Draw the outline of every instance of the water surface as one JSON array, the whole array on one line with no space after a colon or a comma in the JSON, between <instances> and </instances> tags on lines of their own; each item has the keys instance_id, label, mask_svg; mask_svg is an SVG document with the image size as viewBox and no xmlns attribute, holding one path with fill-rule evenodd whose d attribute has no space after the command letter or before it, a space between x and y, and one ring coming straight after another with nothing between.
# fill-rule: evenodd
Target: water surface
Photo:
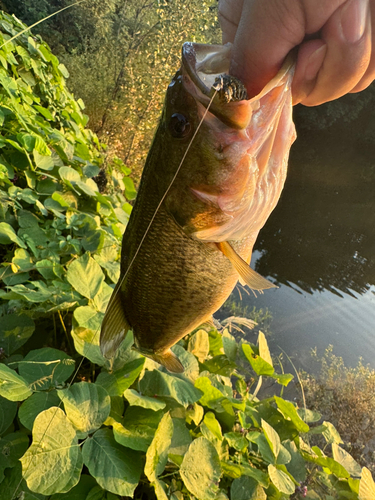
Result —
<instances>
[{"instance_id":1,"label":"water surface","mask_svg":"<svg viewBox=\"0 0 375 500\"><path fill-rule=\"evenodd\" d=\"M329 344L333 344L335 354L342 356L348 366L356 365L360 356L375 369L375 86L359 94L349 95L335 102L314 108L295 107L295 116L298 138L291 151L287 181L279 203L258 237L253 258L256 271L280 285L278 290L267 290L258 298L241 294L246 305L269 308L273 315L272 330L274 337L272 344L276 353L278 344L292 357L299 367L314 370L310 356L310 349L316 346L321 355Z\"/></svg>"}]
</instances>

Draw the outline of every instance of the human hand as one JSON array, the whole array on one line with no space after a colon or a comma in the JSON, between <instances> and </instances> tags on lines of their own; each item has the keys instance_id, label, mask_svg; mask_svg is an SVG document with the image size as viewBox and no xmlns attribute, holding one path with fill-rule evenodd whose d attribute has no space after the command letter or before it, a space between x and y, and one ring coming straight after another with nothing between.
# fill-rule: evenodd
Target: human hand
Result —
<instances>
[{"instance_id":1,"label":"human hand","mask_svg":"<svg viewBox=\"0 0 375 500\"><path fill-rule=\"evenodd\" d=\"M250 96L257 94L277 72L289 51L298 46L298 53L295 74L292 87L294 104L301 103L308 106L314 106L337 98L347 93L362 91L375 79L375 0L219 0L219 13L223 36L223 43L234 42L230 72L244 83Z\"/></svg>"}]
</instances>

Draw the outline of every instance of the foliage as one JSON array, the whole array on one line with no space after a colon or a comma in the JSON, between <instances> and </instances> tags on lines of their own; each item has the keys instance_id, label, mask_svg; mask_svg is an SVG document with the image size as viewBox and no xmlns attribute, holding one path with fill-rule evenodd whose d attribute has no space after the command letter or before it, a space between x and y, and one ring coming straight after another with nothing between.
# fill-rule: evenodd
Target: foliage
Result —
<instances>
[{"instance_id":1,"label":"foliage","mask_svg":"<svg viewBox=\"0 0 375 500\"><path fill-rule=\"evenodd\" d=\"M320 360L315 350L312 355L320 365L320 371L318 377L302 373L302 380L304 385L307 405L313 409L319 409L325 419L333 423L338 430L345 443L343 447L352 454L361 465L366 465L374 474L375 418L375 371L360 361L356 367L352 368L346 367L342 358L334 355L330 346Z\"/></svg>"},{"instance_id":2,"label":"foliage","mask_svg":"<svg viewBox=\"0 0 375 500\"><path fill-rule=\"evenodd\" d=\"M118 156L133 170L133 176L139 178L160 114L166 88L179 66L181 47L184 41L216 42L220 40L217 18L217 2L213 0L190 0L188 9L185 0L87 0L37 26L67 67L71 76L69 84L75 94L82 98L86 104L91 126L109 147L107 153L109 157ZM10 12L14 13L27 23L35 22L69 4L68 0L54 0L46 2L5 1Z\"/></svg>"},{"instance_id":3,"label":"foliage","mask_svg":"<svg viewBox=\"0 0 375 500\"><path fill-rule=\"evenodd\" d=\"M100 167L102 160L98 138L86 127L88 117L83 114L84 102L75 100L65 87L66 70L41 39L25 33L13 41L7 41L26 26L4 13L0 18L0 25L2 29L0 55L0 120L3 128L0 143L0 238L2 262L0 270L1 284L0 292L1 304L0 348L7 357L25 344L43 318L62 320L62 315L76 307L76 318L81 327L90 321L89 313L103 312L112 290L108 283L116 282L119 275L119 243L131 209L122 192L132 199L135 195L133 183L125 174L131 172L117 159L108 172L107 193L101 193L94 179L100 181ZM46 331L57 332L56 320L53 326L46 322ZM117 194L109 195L116 188Z\"/></svg>"},{"instance_id":4,"label":"foliage","mask_svg":"<svg viewBox=\"0 0 375 500\"><path fill-rule=\"evenodd\" d=\"M173 348L185 367L184 375L174 375L132 350L133 336L129 333L112 361L103 358L98 345L98 331L107 302L119 275L119 242L131 208L119 191L124 191L129 200L136 194L128 175L131 171L115 158L108 174L109 186L101 193L98 184L101 162L99 140L85 126L88 118L82 113L84 103L75 101L64 85L67 72L40 37L22 35L10 43L3 44L23 28L22 23L4 13L0 21L4 33L0 42L0 116L2 127L0 164L1 200L0 244L3 255L1 299L0 426L0 479L2 500L27 499L117 499L126 497L180 500L232 499L342 498L363 500L374 497L375 485L367 468L362 469L340 445L341 438L331 424L318 425L320 414L302 409L281 397L292 376L275 372L265 336L260 331L257 345L236 340L227 330L198 330ZM256 396L265 376L274 379L280 388L280 394L260 401ZM322 435L332 449L333 458L309 443L312 435ZM70 326L74 349L68 335L62 351L62 339ZM89 360L77 363L77 353Z\"/></svg>"},{"instance_id":5,"label":"foliage","mask_svg":"<svg viewBox=\"0 0 375 500\"><path fill-rule=\"evenodd\" d=\"M14 494L35 492L37 498L79 498L110 498L114 499L122 497L169 499L271 499L304 498L307 489L307 498L366 499L361 490L375 491L372 479L341 446L340 436L331 424L318 425L320 413L302 410L280 396L259 400L249 385L255 381L258 389L263 377L270 376L278 382L281 392L293 377L275 373L264 335L259 334L258 346L244 342L237 343L227 330L221 333L211 329L197 331L173 348L185 367L184 375L173 375L130 349L133 340L130 333L111 364L102 357L87 332L80 348L101 366L93 381L67 383L67 356L56 350L54 363L62 367L59 376L54 372L44 376L51 363L49 352L30 351L31 357L39 361L19 361L8 366L0 363L0 394L7 405L17 409L17 401L22 402L15 420L12 412L2 412L2 426L0 480L7 491L20 475L18 464L20 458L25 481ZM332 449L333 458L309 443L314 434L322 436ZM191 352L199 346L195 337L204 345L210 345L206 357L200 360ZM240 361L248 363L241 374L236 368ZM94 480L81 472L84 465ZM17 384L17 392L10 390L9 384Z\"/></svg>"}]
</instances>

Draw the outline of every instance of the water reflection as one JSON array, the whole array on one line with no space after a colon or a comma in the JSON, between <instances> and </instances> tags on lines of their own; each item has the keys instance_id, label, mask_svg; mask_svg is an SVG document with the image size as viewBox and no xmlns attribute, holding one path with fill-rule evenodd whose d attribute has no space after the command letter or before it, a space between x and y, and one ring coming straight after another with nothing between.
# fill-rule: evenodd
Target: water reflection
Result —
<instances>
[{"instance_id":1,"label":"water reflection","mask_svg":"<svg viewBox=\"0 0 375 500\"><path fill-rule=\"evenodd\" d=\"M375 236L375 86L364 92L346 96L338 101L315 108L296 107L295 114L298 138L291 151L287 181L280 202L260 234L255 247L254 260L256 270L264 276L272 276L281 286L276 290L267 290L261 297L244 296L244 303L261 308L268 307L273 315L272 330L274 334L273 352L277 353L277 345L281 346L294 360L298 367L314 371L309 351L317 345L320 355L329 344L333 344L335 353L343 357L347 365L356 365L360 356L375 368L375 291ZM239 298L235 291L234 298Z\"/></svg>"},{"instance_id":2,"label":"water reflection","mask_svg":"<svg viewBox=\"0 0 375 500\"><path fill-rule=\"evenodd\" d=\"M350 294L354 291L361 294L368 290L371 284L375 283L375 86L364 92L346 96L338 101L315 108L296 107L295 116L298 138L291 152L287 181L280 202L260 234L255 248L262 253L255 268L263 275L270 275L283 284L294 283L307 292L327 290L337 293L342 292Z\"/></svg>"}]
</instances>

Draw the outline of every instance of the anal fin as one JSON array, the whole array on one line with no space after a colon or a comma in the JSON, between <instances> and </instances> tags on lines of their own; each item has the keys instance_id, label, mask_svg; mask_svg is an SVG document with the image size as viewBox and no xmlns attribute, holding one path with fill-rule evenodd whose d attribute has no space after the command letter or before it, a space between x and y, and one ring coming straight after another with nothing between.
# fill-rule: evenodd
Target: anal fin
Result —
<instances>
[{"instance_id":1,"label":"anal fin","mask_svg":"<svg viewBox=\"0 0 375 500\"><path fill-rule=\"evenodd\" d=\"M103 356L109 359L115 355L116 351L124 339L127 333L131 328L125 316L125 312L121 300L121 296L119 287L117 284L111 297L102 323L100 337L100 348Z\"/></svg>"},{"instance_id":2,"label":"anal fin","mask_svg":"<svg viewBox=\"0 0 375 500\"><path fill-rule=\"evenodd\" d=\"M140 348L134 347L132 348L137 351L141 354L155 361L165 367L169 372L176 373L183 373L184 368L178 357L169 349L162 353L156 353L148 350L144 350Z\"/></svg>"},{"instance_id":3,"label":"anal fin","mask_svg":"<svg viewBox=\"0 0 375 500\"><path fill-rule=\"evenodd\" d=\"M260 275L249 266L236 252L228 242L221 242L216 244L217 246L224 255L229 259L236 270L240 276L240 280L247 285L252 289L256 290L260 290L272 288L277 288L277 286L272 283L265 278Z\"/></svg>"}]
</instances>

